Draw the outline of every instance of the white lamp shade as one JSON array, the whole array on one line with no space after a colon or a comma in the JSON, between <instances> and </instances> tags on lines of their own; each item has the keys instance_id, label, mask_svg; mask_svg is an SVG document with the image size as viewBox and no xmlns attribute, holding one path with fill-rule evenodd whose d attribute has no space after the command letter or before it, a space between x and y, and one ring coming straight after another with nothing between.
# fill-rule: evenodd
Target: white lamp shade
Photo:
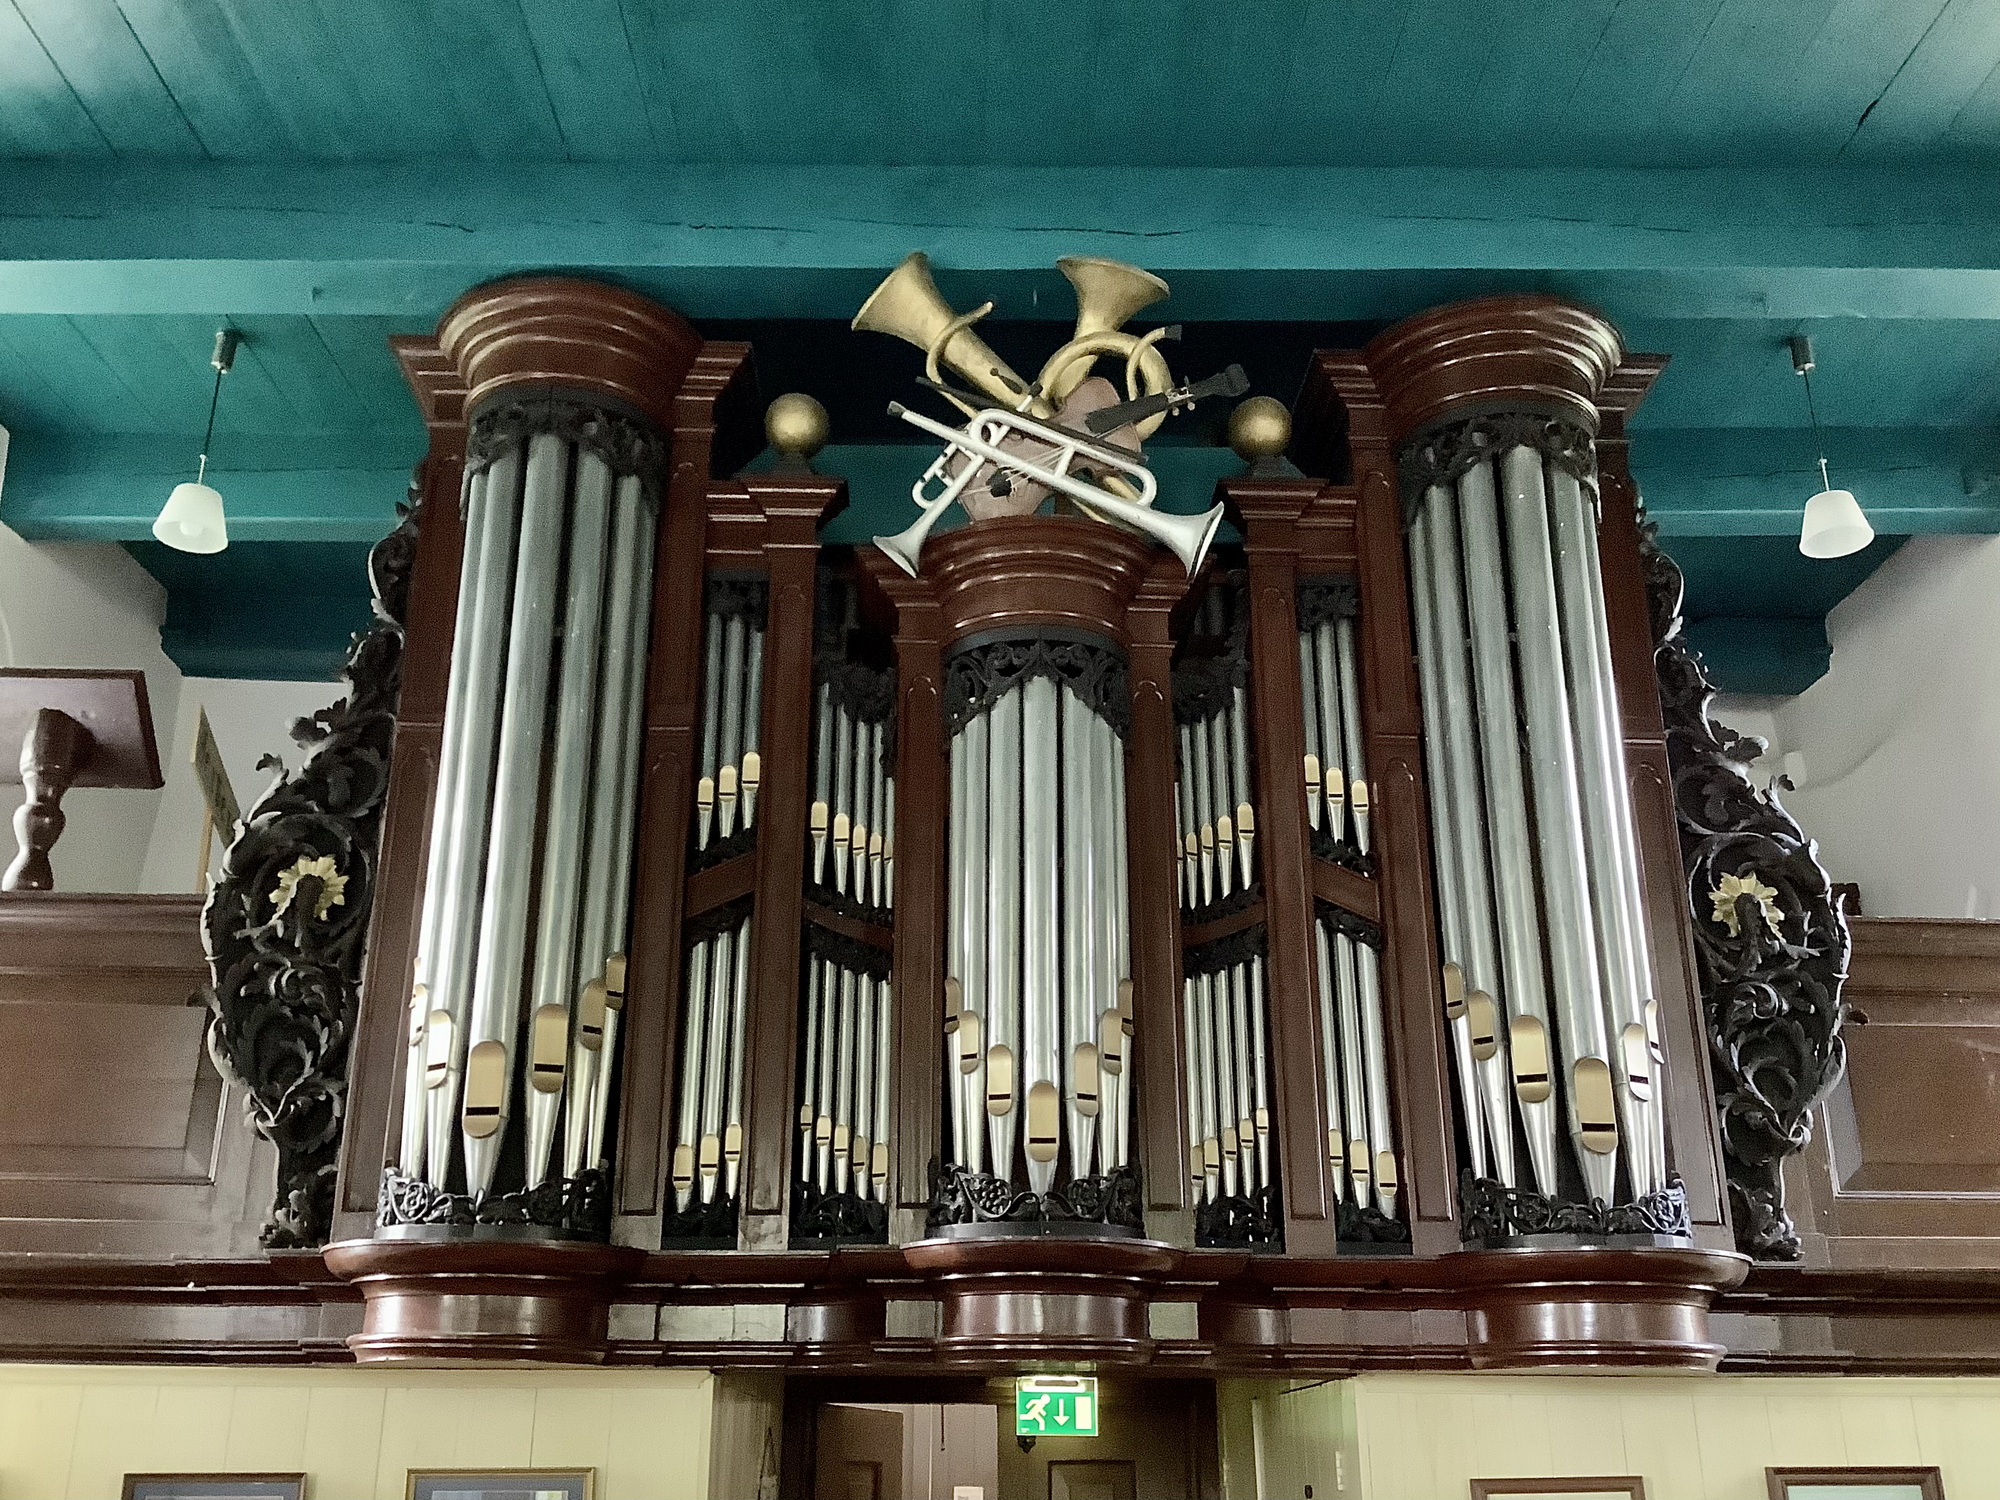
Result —
<instances>
[{"instance_id":1,"label":"white lamp shade","mask_svg":"<svg viewBox=\"0 0 2000 1500\"><path fill-rule=\"evenodd\" d=\"M1806 504L1799 546L1805 556L1822 559L1837 558L1857 552L1873 541L1875 533L1852 492L1845 490L1828 489L1812 496Z\"/></svg>"},{"instance_id":2,"label":"white lamp shade","mask_svg":"<svg viewBox=\"0 0 2000 1500\"><path fill-rule=\"evenodd\" d=\"M182 483L175 487L153 526L153 534L162 544L185 552L203 554L219 552L228 545L223 499L218 491L202 483Z\"/></svg>"}]
</instances>

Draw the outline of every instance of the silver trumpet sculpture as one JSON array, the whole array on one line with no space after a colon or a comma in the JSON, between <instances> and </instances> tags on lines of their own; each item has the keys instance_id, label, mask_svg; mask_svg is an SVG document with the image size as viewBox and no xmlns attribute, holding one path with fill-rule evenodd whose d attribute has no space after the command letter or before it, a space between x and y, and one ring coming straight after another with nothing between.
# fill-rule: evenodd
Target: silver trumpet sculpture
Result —
<instances>
[{"instance_id":1,"label":"silver trumpet sculpture","mask_svg":"<svg viewBox=\"0 0 2000 1500\"><path fill-rule=\"evenodd\" d=\"M922 548L931 529L980 472L996 473L1041 486L1075 501L1087 514L1149 537L1174 553L1190 577L1198 572L1224 515L1221 504L1198 516L1180 516L1152 510L1157 483L1142 458L1131 450L1040 421L1024 413L987 409L974 412L961 430L892 402L889 412L946 443L944 450L912 487L912 498L922 512L917 522L900 534L874 538L876 546L914 578ZM1129 500L1075 471L1080 467L1121 481L1134 492Z\"/></svg>"}]
</instances>

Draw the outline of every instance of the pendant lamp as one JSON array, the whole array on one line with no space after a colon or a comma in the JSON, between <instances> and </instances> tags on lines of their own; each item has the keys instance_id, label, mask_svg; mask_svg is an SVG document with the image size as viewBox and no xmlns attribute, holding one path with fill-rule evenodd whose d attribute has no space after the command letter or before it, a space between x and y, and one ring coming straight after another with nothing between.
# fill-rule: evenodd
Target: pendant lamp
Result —
<instances>
[{"instance_id":1,"label":"pendant lamp","mask_svg":"<svg viewBox=\"0 0 2000 1500\"><path fill-rule=\"evenodd\" d=\"M201 449L197 480L176 485L151 528L156 539L168 546L188 553L209 554L221 551L229 544L222 495L204 482L223 376L230 371L241 336L233 329L218 330L210 362L216 370L208 418Z\"/></svg>"},{"instance_id":2,"label":"pendant lamp","mask_svg":"<svg viewBox=\"0 0 2000 1500\"><path fill-rule=\"evenodd\" d=\"M1828 559L1850 555L1866 547L1876 535L1852 491L1832 487L1811 388L1810 372L1816 367L1811 342L1805 335L1793 335L1789 341L1794 370L1804 380L1812 429L1821 449L1818 461L1823 487L1807 501L1800 538L1800 551L1809 558Z\"/></svg>"}]
</instances>

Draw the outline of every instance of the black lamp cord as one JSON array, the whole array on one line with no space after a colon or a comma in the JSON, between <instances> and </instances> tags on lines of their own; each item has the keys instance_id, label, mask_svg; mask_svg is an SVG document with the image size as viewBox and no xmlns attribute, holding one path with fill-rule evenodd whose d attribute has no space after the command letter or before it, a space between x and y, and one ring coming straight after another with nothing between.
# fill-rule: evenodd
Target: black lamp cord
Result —
<instances>
[{"instance_id":1,"label":"black lamp cord","mask_svg":"<svg viewBox=\"0 0 2000 1500\"><path fill-rule=\"evenodd\" d=\"M223 377L230 371L241 336L234 330L226 328L218 331L211 362L216 372L200 456L197 483L203 483L211 445Z\"/></svg>"}]
</instances>

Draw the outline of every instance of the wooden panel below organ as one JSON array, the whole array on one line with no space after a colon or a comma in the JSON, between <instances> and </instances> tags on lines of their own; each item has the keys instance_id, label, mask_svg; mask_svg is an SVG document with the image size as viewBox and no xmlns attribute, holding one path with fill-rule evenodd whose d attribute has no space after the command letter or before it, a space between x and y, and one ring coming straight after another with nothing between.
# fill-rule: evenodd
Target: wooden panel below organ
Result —
<instances>
[{"instance_id":1,"label":"wooden panel below organ","mask_svg":"<svg viewBox=\"0 0 2000 1500\"><path fill-rule=\"evenodd\" d=\"M1938 1267L2000 1264L2000 1135L2000 923L1956 920L1851 918L1853 950L1846 995L1855 1012L1847 1029L1847 1076L1819 1110L1814 1140L1787 1177L1800 1193L1808 1265Z\"/></svg>"},{"instance_id":2,"label":"wooden panel below organ","mask_svg":"<svg viewBox=\"0 0 2000 1500\"><path fill-rule=\"evenodd\" d=\"M199 941L199 897L33 894L0 898L0 1246L0 1250L195 1256L254 1250L273 1165L269 1149L241 1121L205 1048L207 971Z\"/></svg>"}]
</instances>

